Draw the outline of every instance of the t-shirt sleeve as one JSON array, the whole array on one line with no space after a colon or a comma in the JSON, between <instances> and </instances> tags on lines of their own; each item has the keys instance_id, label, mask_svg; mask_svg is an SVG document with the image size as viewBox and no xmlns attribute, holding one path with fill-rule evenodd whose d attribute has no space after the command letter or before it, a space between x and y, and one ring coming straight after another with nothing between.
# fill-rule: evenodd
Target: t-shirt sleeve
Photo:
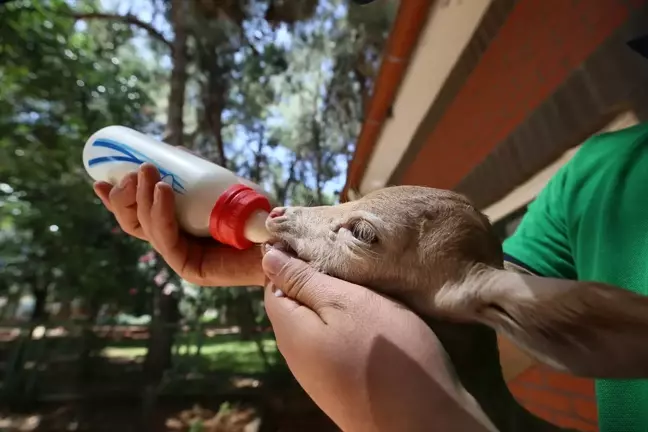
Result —
<instances>
[{"instance_id":1,"label":"t-shirt sleeve","mask_svg":"<svg viewBox=\"0 0 648 432\"><path fill-rule=\"evenodd\" d=\"M570 163L566 163L551 179L533 202L529 204L527 211L513 235L504 241L503 245L505 261L524 268L533 273L540 276L568 279L576 279L576 272L568 234L566 215L566 209L569 198L566 186Z\"/></svg>"}]
</instances>

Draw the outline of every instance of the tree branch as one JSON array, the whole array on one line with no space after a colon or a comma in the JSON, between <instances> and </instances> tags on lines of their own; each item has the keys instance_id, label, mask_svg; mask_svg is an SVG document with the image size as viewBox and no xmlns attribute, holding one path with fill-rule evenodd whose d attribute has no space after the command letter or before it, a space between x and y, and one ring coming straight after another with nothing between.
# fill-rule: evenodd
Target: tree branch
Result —
<instances>
[{"instance_id":1,"label":"tree branch","mask_svg":"<svg viewBox=\"0 0 648 432\"><path fill-rule=\"evenodd\" d=\"M278 205L282 206L286 205L286 201L291 188L296 181L296 169L297 165L300 160L300 155L299 157L296 153L289 166L288 175L286 180L282 186L280 180L276 180L273 182L276 196L278 201Z\"/></svg>"},{"instance_id":2,"label":"tree branch","mask_svg":"<svg viewBox=\"0 0 648 432\"><path fill-rule=\"evenodd\" d=\"M117 14L93 12L87 13L80 13L72 12L70 16L76 20L108 20L117 21L137 27L146 31L150 36L166 45L173 52L173 45L163 34L156 29L149 23L144 22L132 14L121 15Z\"/></svg>"}]
</instances>

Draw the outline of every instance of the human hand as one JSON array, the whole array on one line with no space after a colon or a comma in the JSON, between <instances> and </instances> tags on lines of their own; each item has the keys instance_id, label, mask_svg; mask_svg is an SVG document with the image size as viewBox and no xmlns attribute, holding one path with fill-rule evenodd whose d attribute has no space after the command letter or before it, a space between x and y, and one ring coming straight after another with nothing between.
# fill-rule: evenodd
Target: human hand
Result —
<instances>
[{"instance_id":1,"label":"human hand","mask_svg":"<svg viewBox=\"0 0 648 432\"><path fill-rule=\"evenodd\" d=\"M166 261L171 268L187 281L204 286L230 286L263 285L265 279L261 267L261 248L255 247L245 250L236 250L213 240L193 237L180 230L175 213L174 194L170 185L160 181L160 175L156 167L150 164L143 164L137 172L129 174L115 187L105 182L95 182L94 189L106 208L114 214L122 230L130 235L149 242L153 247Z\"/></svg>"},{"instance_id":2,"label":"human hand","mask_svg":"<svg viewBox=\"0 0 648 432\"><path fill-rule=\"evenodd\" d=\"M263 260L263 269L271 282L279 291L270 286L265 290L265 306L275 332L279 349L298 382L320 407L344 431L360 432L405 431L411 432L435 430L448 431L486 431L495 429L472 396L468 394L455 377L453 369L442 346L434 334L420 318L406 308L368 289L317 272L305 263L276 249L269 249Z\"/></svg>"}]
</instances>

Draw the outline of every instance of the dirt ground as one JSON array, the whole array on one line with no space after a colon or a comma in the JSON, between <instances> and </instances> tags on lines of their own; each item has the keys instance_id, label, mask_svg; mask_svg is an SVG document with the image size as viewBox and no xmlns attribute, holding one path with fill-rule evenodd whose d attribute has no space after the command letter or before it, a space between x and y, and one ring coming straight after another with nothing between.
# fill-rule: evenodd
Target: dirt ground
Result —
<instances>
[{"instance_id":1,"label":"dirt ground","mask_svg":"<svg viewBox=\"0 0 648 432\"><path fill-rule=\"evenodd\" d=\"M190 410L197 405L216 414L223 400L193 400L180 398L160 400L148 416L144 416L144 410L140 401L132 397L131 399L60 404L46 404L19 412L0 412L0 431L79 432L179 432L190 431L190 427L177 428L182 411ZM249 410L255 413L252 417L259 426L246 429L231 428L197 429L206 432L335 432L339 430L303 393L291 391L290 394L279 394L263 400L235 402L228 400L235 410L242 411Z\"/></svg>"}]
</instances>

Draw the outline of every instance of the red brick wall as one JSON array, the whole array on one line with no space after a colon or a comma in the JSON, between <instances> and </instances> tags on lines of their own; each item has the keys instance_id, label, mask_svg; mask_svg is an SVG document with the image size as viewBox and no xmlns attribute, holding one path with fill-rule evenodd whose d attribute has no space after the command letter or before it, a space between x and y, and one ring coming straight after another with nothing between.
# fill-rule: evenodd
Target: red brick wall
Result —
<instances>
[{"instance_id":1,"label":"red brick wall","mask_svg":"<svg viewBox=\"0 0 648 432\"><path fill-rule=\"evenodd\" d=\"M416 157L400 179L400 184L417 184L452 189L478 164L564 82L571 72L577 68L609 37L626 22L634 9L646 4L647 0L520 0L484 53L481 60L456 96Z\"/></svg>"},{"instance_id":2,"label":"red brick wall","mask_svg":"<svg viewBox=\"0 0 648 432\"><path fill-rule=\"evenodd\" d=\"M534 414L555 424L563 427L585 431L598 431L597 423L597 412L593 381L559 373L541 365L533 366L510 381L508 386L518 401Z\"/></svg>"}]
</instances>

